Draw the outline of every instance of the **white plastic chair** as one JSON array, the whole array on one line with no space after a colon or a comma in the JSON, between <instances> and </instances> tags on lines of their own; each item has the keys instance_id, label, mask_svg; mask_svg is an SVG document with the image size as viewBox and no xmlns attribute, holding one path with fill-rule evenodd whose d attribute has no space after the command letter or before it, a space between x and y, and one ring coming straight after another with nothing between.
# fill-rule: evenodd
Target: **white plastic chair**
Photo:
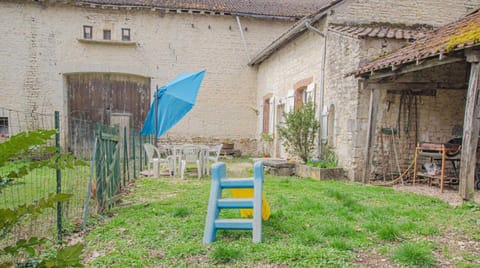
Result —
<instances>
[{"instance_id":1,"label":"white plastic chair","mask_svg":"<svg viewBox=\"0 0 480 268\"><path fill-rule=\"evenodd\" d=\"M206 173L208 176L210 169L210 161L214 162L212 163L217 163L219 158L222 147L222 144L217 144L215 145L209 146L207 153L206 162L205 160L206 165L205 167Z\"/></svg>"},{"instance_id":2,"label":"white plastic chair","mask_svg":"<svg viewBox=\"0 0 480 268\"><path fill-rule=\"evenodd\" d=\"M222 148L222 144L216 144L218 145L214 145L209 148L208 160L211 161L215 162L214 163L218 162L218 159Z\"/></svg>"},{"instance_id":3,"label":"white plastic chair","mask_svg":"<svg viewBox=\"0 0 480 268\"><path fill-rule=\"evenodd\" d=\"M199 146L193 145L183 145L182 148L181 152L180 171L181 179L183 179L187 164L191 163L195 163L197 167L197 170L198 178L201 178L202 171L201 158L200 153L201 151Z\"/></svg>"},{"instance_id":4,"label":"white plastic chair","mask_svg":"<svg viewBox=\"0 0 480 268\"><path fill-rule=\"evenodd\" d=\"M171 176L171 168L172 160L171 156L168 156L164 150L159 151L154 145L147 143L143 144L145 150L148 162L148 166L147 167L148 169L153 168L151 169L155 168L153 166L154 162L158 160L158 166L160 172L162 166L166 168Z\"/></svg>"}]
</instances>

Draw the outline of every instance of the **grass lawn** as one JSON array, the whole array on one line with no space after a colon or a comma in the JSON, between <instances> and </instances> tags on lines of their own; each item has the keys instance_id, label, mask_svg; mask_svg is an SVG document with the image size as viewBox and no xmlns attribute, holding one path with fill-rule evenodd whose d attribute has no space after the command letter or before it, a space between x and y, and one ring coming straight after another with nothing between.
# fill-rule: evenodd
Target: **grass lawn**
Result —
<instances>
[{"instance_id":1,"label":"grass lawn","mask_svg":"<svg viewBox=\"0 0 480 268\"><path fill-rule=\"evenodd\" d=\"M139 179L129 195L125 197L122 205L112 210L112 215L99 222L85 237L85 265L93 267L144 267L197 266L254 266L285 267L289 266L344 267L396 267L405 266L480 267L480 208L474 203L454 209L438 199L407 193L396 192L392 189L331 181L319 181L294 177L265 176L264 190L272 211L271 219L263 224L263 240L261 244L252 244L251 231L219 231L215 242L206 246L202 242L210 183L209 178L180 180L173 178ZM225 217L235 217L239 215L238 209L220 214ZM226 163L228 168L239 163Z\"/></svg>"}]
</instances>

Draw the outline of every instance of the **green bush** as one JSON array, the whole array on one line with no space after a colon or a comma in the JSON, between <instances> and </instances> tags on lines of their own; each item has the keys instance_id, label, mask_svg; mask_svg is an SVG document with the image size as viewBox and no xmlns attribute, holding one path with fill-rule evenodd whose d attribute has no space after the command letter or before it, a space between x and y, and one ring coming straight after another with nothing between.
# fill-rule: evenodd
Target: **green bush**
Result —
<instances>
[{"instance_id":1,"label":"green bush","mask_svg":"<svg viewBox=\"0 0 480 268\"><path fill-rule=\"evenodd\" d=\"M311 158L313 150L315 146L316 135L319 127L319 123L315 116L315 107L312 102L308 102L298 109L290 113L284 114L285 122L277 127L278 132L281 140L289 152L299 157L306 164Z\"/></svg>"}]
</instances>

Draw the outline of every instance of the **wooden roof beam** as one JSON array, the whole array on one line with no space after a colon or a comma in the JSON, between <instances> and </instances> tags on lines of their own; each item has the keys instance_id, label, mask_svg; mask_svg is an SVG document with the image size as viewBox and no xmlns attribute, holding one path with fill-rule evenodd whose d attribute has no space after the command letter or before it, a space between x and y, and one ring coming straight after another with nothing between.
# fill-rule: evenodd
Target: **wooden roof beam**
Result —
<instances>
[{"instance_id":1,"label":"wooden roof beam","mask_svg":"<svg viewBox=\"0 0 480 268\"><path fill-rule=\"evenodd\" d=\"M389 89L398 90L429 90L433 89L434 90L441 89L462 90L466 90L469 84L465 83L456 83L434 82L373 82L365 81L367 84L363 88L373 87L377 88L381 90L391 90Z\"/></svg>"},{"instance_id":2,"label":"wooden roof beam","mask_svg":"<svg viewBox=\"0 0 480 268\"><path fill-rule=\"evenodd\" d=\"M371 72L370 79L380 79L382 78L414 72L442 65L455 63L466 60L464 57L447 57L443 56L443 59L435 58L428 59L422 62L418 62L413 64L412 63L408 64L398 65L398 68L392 71L392 70L385 72Z\"/></svg>"}]
</instances>

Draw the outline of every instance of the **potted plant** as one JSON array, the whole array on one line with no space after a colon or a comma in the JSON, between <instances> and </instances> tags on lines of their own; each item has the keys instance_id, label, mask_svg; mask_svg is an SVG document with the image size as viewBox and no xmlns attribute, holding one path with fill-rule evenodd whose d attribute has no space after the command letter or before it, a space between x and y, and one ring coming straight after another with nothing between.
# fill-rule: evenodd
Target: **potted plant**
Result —
<instances>
[{"instance_id":1,"label":"potted plant","mask_svg":"<svg viewBox=\"0 0 480 268\"><path fill-rule=\"evenodd\" d=\"M315 106L310 101L299 108L294 110L293 112L284 114L285 121L277 127L277 131L282 142L291 155L298 157L301 161L296 168L296 174L301 177L309 177L319 179L339 179L344 177L344 173L343 169L337 167L338 162L332 147L325 148L320 160L312 160L313 150L314 152L317 131L319 127L319 123L316 118Z\"/></svg>"},{"instance_id":2,"label":"potted plant","mask_svg":"<svg viewBox=\"0 0 480 268\"><path fill-rule=\"evenodd\" d=\"M270 157L271 155L271 149L273 146L273 135L267 133L263 133L262 132L261 137L263 152L263 157L266 158Z\"/></svg>"},{"instance_id":3,"label":"potted plant","mask_svg":"<svg viewBox=\"0 0 480 268\"><path fill-rule=\"evenodd\" d=\"M344 170L338 167L338 162L337 157L331 146L326 146L322 152L321 159L310 160L304 165L297 165L297 175L301 177L308 177L321 180L329 179L332 180L343 180L345 177Z\"/></svg>"}]
</instances>

